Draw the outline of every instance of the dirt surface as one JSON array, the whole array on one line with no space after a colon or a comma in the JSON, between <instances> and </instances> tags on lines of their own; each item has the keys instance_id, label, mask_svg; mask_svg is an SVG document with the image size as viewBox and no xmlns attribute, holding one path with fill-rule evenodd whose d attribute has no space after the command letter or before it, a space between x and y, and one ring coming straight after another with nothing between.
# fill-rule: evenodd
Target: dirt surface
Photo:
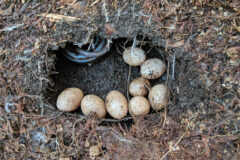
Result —
<instances>
[{"instance_id":1,"label":"dirt surface","mask_svg":"<svg viewBox=\"0 0 240 160\"><path fill-rule=\"evenodd\" d=\"M75 1L71 0L63 1L8 1L2 0L0 4L0 124L0 159L146 159L240 159L240 153L240 68L239 58L240 54L240 4L238 0L222 1L195 1L187 2L179 0L165 1L143 1L139 0L129 1L89 0ZM121 54L125 41L130 46L135 36L146 51L153 47L147 57L157 56L164 60L169 69L159 81L152 81L152 84L165 83L171 91L171 99L166 110L157 113L153 111L147 116L114 120L109 116L105 119L97 119L94 114L88 117L82 115L80 111L72 113L63 113L58 111L55 106L56 97L65 88L74 86L82 88L85 94L95 94L104 99L109 90L117 89L127 96L126 92L129 71L129 67L122 61ZM62 56L62 49L68 43L76 42L82 45L88 44L92 38L98 36L113 40L113 45L110 52L92 64L82 65L71 63ZM139 76L139 68L133 67L130 73L130 80ZM100 154L93 156L90 147L98 145Z\"/></svg>"}]
</instances>

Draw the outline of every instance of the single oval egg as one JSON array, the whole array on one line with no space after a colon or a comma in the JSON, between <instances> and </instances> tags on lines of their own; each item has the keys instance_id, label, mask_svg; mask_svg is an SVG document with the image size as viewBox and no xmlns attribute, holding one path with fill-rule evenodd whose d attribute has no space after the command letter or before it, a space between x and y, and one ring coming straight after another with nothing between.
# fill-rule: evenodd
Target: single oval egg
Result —
<instances>
[{"instance_id":1,"label":"single oval egg","mask_svg":"<svg viewBox=\"0 0 240 160\"><path fill-rule=\"evenodd\" d=\"M129 84L129 93L133 96L143 96L147 95L148 91L148 90L151 86L150 82L148 82L150 81L142 77L139 77L135 79Z\"/></svg>"},{"instance_id":2,"label":"single oval egg","mask_svg":"<svg viewBox=\"0 0 240 160\"><path fill-rule=\"evenodd\" d=\"M81 109L84 115L88 115L92 112L96 113L97 117L100 118L104 118L106 115L106 110L104 101L99 97L95 95L88 95L84 96L81 102Z\"/></svg>"},{"instance_id":3,"label":"single oval egg","mask_svg":"<svg viewBox=\"0 0 240 160\"><path fill-rule=\"evenodd\" d=\"M144 51L140 48L136 47L132 48L133 47L129 47L125 49L123 53L123 59L128 65L135 66L139 66L146 60L146 56Z\"/></svg>"},{"instance_id":4,"label":"single oval egg","mask_svg":"<svg viewBox=\"0 0 240 160\"><path fill-rule=\"evenodd\" d=\"M83 95L83 93L81 89L77 88L68 88L66 89L60 93L57 99L57 104L56 102L57 107L60 111L69 112L76 110L80 105Z\"/></svg>"},{"instance_id":5,"label":"single oval egg","mask_svg":"<svg viewBox=\"0 0 240 160\"><path fill-rule=\"evenodd\" d=\"M141 66L140 70L142 77L149 79L157 79L161 77L166 70L166 66L163 61L157 58L153 58L146 60Z\"/></svg>"},{"instance_id":6,"label":"single oval egg","mask_svg":"<svg viewBox=\"0 0 240 160\"><path fill-rule=\"evenodd\" d=\"M147 115L149 113L150 109L150 104L149 102L145 97L141 96L136 96L132 98L129 102L129 113L133 116Z\"/></svg>"},{"instance_id":7,"label":"single oval egg","mask_svg":"<svg viewBox=\"0 0 240 160\"><path fill-rule=\"evenodd\" d=\"M113 91L109 92L106 98L106 102L105 100L107 112L114 118L116 119L120 119L124 118L127 114L128 110L128 104L127 100L124 95L117 91Z\"/></svg>"},{"instance_id":8,"label":"single oval egg","mask_svg":"<svg viewBox=\"0 0 240 160\"><path fill-rule=\"evenodd\" d=\"M154 110L160 110L167 106L170 96L170 92L168 88L165 86L161 84L159 84L154 86L153 86L149 92L148 98L151 105Z\"/></svg>"}]
</instances>

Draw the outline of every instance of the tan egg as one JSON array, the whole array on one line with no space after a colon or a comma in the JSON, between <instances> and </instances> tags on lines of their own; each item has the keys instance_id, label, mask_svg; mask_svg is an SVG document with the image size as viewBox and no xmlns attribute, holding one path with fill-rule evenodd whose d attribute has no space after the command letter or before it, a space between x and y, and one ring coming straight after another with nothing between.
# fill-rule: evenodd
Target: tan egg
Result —
<instances>
[{"instance_id":1,"label":"tan egg","mask_svg":"<svg viewBox=\"0 0 240 160\"><path fill-rule=\"evenodd\" d=\"M154 86L153 86L150 91L148 97L149 101L151 105L154 110L160 110L164 108L166 106L167 106L170 96L170 92L168 88L161 84L159 84Z\"/></svg>"},{"instance_id":2,"label":"tan egg","mask_svg":"<svg viewBox=\"0 0 240 160\"><path fill-rule=\"evenodd\" d=\"M153 58L146 60L141 66L140 70L142 77L149 79L157 79L161 77L166 70L166 66L163 61L157 58Z\"/></svg>"},{"instance_id":3,"label":"tan egg","mask_svg":"<svg viewBox=\"0 0 240 160\"><path fill-rule=\"evenodd\" d=\"M141 96L136 96L132 98L129 102L129 113L133 116L147 115L149 113L150 109L150 104L149 102L145 97Z\"/></svg>"},{"instance_id":4,"label":"tan egg","mask_svg":"<svg viewBox=\"0 0 240 160\"><path fill-rule=\"evenodd\" d=\"M104 118L106 115L106 110L104 101L99 97L95 95L88 95L84 96L81 102L81 109L84 115L88 115L92 112L96 113L97 117L100 118Z\"/></svg>"},{"instance_id":5,"label":"tan egg","mask_svg":"<svg viewBox=\"0 0 240 160\"><path fill-rule=\"evenodd\" d=\"M146 60L146 56L144 51L140 48L134 47L135 48L130 47L128 48L126 48L123 53L123 58L125 62L129 65L134 66L139 66Z\"/></svg>"},{"instance_id":6,"label":"tan egg","mask_svg":"<svg viewBox=\"0 0 240 160\"><path fill-rule=\"evenodd\" d=\"M57 99L57 107L60 111L69 112L76 110L80 105L83 95L83 93L81 89L77 88L68 88L61 92Z\"/></svg>"},{"instance_id":7,"label":"tan egg","mask_svg":"<svg viewBox=\"0 0 240 160\"><path fill-rule=\"evenodd\" d=\"M127 114L128 110L128 104L127 100L124 95L117 91L113 91L109 92L106 98L106 102L105 100L107 112L114 118L116 119L120 119L124 118Z\"/></svg>"},{"instance_id":8,"label":"tan egg","mask_svg":"<svg viewBox=\"0 0 240 160\"><path fill-rule=\"evenodd\" d=\"M151 86L150 82L148 82L150 81L142 77L139 77L135 79L129 84L129 93L133 96L143 96L147 95L148 91L148 88L152 87Z\"/></svg>"}]
</instances>

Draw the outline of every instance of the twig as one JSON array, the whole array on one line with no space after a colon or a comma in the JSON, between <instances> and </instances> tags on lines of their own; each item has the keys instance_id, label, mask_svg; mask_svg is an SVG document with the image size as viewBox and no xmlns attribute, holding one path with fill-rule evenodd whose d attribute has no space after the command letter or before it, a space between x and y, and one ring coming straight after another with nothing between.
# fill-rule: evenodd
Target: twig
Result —
<instances>
[{"instance_id":1,"label":"twig","mask_svg":"<svg viewBox=\"0 0 240 160\"><path fill-rule=\"evenodd\" d=\"M147 15L143 13L142 12L142 11L139 12L140 16L141 16L149 18L148 21L148 23L146 24L150 25L152 18L152 14L148 15Z\"/></svg>"},{"instance_id":2,"label":"twig","mask_svg":"<svg viewBox=\"0 0 240 160\"><path fill-rule=\"evenodd\" d=\"M15 3L13 3L8 7L10 8L8 8L4 10L3 11L0 7L0 15L6 15L4 16L12 14L13 7L15 6Z\"/></svg>"},{"instance_id":3,"label":"twig","mask_svg":"<svg viewBox=\"0 0 240 160\"><path fill-rule=\"evenodd\" d=\"M82 121L83 119L84 118L79 118L78 121L77 119L73 125L72 133L73 131L72 136L73 141L72 142L75 140L75 128L76 124Z\"/></svg>"},{"instance_id":4,"label":"twig","mask_svg":"<svg viewBox=\"0 0 240 160\"><path fill-rule=\"evenodd\" d=\"M165 110L164 115L165 115L164 118L162 129L166 126L165 125L167 117L167 109L165 105L164 112Z\"/></svg>"},{"instance_id":5,"label":"twig","mask_svg":"<svg viewBox=\"0 0 240 160\"><path fill-rule=\"evenodd\" d=\"M103 0L103 8L105 15L106 19L106 23L110 22L109 21L108 14L106 7L106 3L105 0Z\"/></svg>"},{"instance_id":6,"label":"twig","mask_svg":"<svg viewBox=\"0 0 240 160\"><path fill-rule=\"evenodd\" d=\"M137 40L135 35L133 42L133 44L131 48L131 52L132 54L133 50L137 44Z\"/></svg>"},{"instance_id":7,"label":"twig","mask_svg":"<svg viewBox=\"0 0 240 160\"><path fill-rule=\"evenodd\" d=\"M127 98L129 102L129 91L128 93L130 80L131 72L131 66L130 64L129 69L127 83ZM131 55L133 53L133 49L134 49L137 43L137 40L135 35L134 39L133 44L131 48ZM130 57L131 59L131 56Z\"/></svg>"},{"instance_id":8,"label":"twig","mask_svg":"<svg viewBox=\"0 0 240 160\"><path fill-rule=\"evenodd\" d=\"M131 73L131 64L129 67L128 77L127 82L127 98L129 102L129 86Z\"/></svg>"},{"instance_id":9,"label":"twig","mask_svg":"<svg viewBox=\"0 0 240 160\"><path fill-rule=\"evenodd\" d=\"M173 149L178 145L182 139L184 137L187 131L187 128L186 130L183 134L179 139L176 144L172 148L170 148L170 150L164 154L160 160L163 160L169 153L172 152ZM187 127L188 128L188 127Z\"/></svg>"},{"instance_id":10,"label":"twig","mask_svg":"<svg viewBox=\"0 0 240 160\"><path fill-rule=\"evenodd\" d=\"M176 125L180 125L178 123L174 121L171 117L167 117L167 118L170 123L171 124ZM165 114L163 113L160 114L162 115L160 116L165 117ZM151 115L145 115L147 116L151 116L155 114L149 114ZM156 115L158 115L157 113Z\"/></svg>"},{"instance_id":11,"label":"twig","mask_svg":"<svg viewBox=\"0 0 240 160\"><path fill-rule=\"evenodd\" d=\"M124 44L124 47L122 48L126 48L126 44L127 44L129 40L128 38Z\"/></svg>"},{"instance_id":12,"label":"twig","mask_svg":"<svg viewBox=\"0 0 240 160\"><path fill-rule=\"evenodd\" d=\"M107 119L109 118L100 119L101 122L115 122L113 123L119 122L131 120L134 118L132 117L125 117L127 118L119 119ZM86 119L85 120L89 118L89 116L82 115L78 115L76 116L82 119ZM63 113L66 115L71 116L74 114L68 113Z\"/></svg>"},{"instance_id":13,"label":"twig","mask_svg":"<svg viewBox=\"0 0 240 160\"><path fill-rule=\"evenodd\" d=\"M194 37L198 35L198 33L194 33L196 34L191 34L193 35L189 36L185 44L189 44Z\"/></svg>"},{"instance_id":14,"label":"twig","mask_svg":"<svg viewBox=\"0 0 240 160\"><path fill-rule=\"evenodd\" d=\"M174 51L174 53L172 63L172 80L174 80L175 76L175 62L176 56Z\"/></svg>"},{"instance_id":15,"label":"twig","mask_svg":"<svg viewBox=\"0 0 240 160\"><path fill-rule=\"evenodd\" d=\"M72 0L74 1L70 3L70 6L74 6L76 4L77 0Z\"/></svg>"},{"instance_id":16,"label":"twig","mask_svg":"<svg viewBox=\"0 0 240 160\"><path fill-rule=\"evenodd\" d=\"M166 62L166 61L164 57L161 53L161 49L160 49L156 47L155 49L156 49L162 58L162 59L164 62L165 64Z\"/></svg>"},{"instance_id":17,"label":"twig","mask_svg":"<svg viewBox=\"0 0 240 160\"><path fill-rule=\"evenodd\" d=\"M73 140L70 146L72 146L72 144L75 140L76 139L75 136L75 127L77 123L82 121L83 119L84 118L80 118L78 119L77 119L73 125L72 134L72 140ZM79 132L79 131L78 130L78 132Z\"/></svg>"},{"instance_id":18,"label":"twig","mask_svg":"<svg viewBox=\"0 0 240 160\"><path fill-rule=\"evenodd\" d=\"M209 158L210 156L210 150L207 139L208 138L204 137L202 138L206 152L206 157Z\"/></svg>"},{"instance_id":19,"label":"twig","mask_svg":"<svg viewBox=\"0 0 240 160\"><path fill-rule=\"evenodd\" d=\"M230 46L233 46L237 44L238 42L239 44L240 38L236 38L238 39L232 41L232 43L230 43Z\"/></svg>"},{"instance_id":20,"label":"twig","mask_svg":"<svg viewBox=\"0 0 240 160\"><path fill-rule=\"evenodd\" d=\"M211 101L209 102L216 105L214 106L216 106L222 110L224 111L228 111L226 112L228 113L232 116L240 116L240 113L235 113L231 110L227 108L222 105L218 104L217 102Z\"/></svg>"},{"instance_id":21,"label":"twig","mask_svg":"<svg viewBox=\"0 0 240 160\"><path fill-rule=\"evenodd\" d=\"M93 2L90 6L91 7L99 2L101 0L97 0Z\"/></svg>"},{"instance_id":22,"label":"twig","mask_svg":"<svg viewBox=\"0 0 240 160\"><path fill-rule=\"evenodd\" d=\"M125 117L127 118L119 119L102 119L102 122L115 122L113 123L119 122L131 120L134 118L132 117Z\"/></svg>"},{"instance_id":23,"label":"twig","mask_svg":"<svg viewBox=\"0 0 240 160\"><path fill-rule=\"evenodd\" d=\"M167 71L167 78L165 83L165 87L167 85L169 77L169 73L170 63L168 60Z\"/></svg>"},{"instance_id":24,"label":"twig","mask_svg":"<svg viewBox=\"0 0 240 160\"><path fill-rule=\"evenodd\" d=\"M124 138L116 133L114 133L114 135L119 141L124 142L132 143L133 142L129 140L125 138Z\"/></svg>"},{"instance_id":25,"label":"twig","mask_svg":"<svg viewBox=\"0 0 240 160\"><path fill-rule=\"evenodd\" d=\"M31 0L28 0L21 8L19 14L23 14L28 7L29 7Z\"/></svg>"},{"instance_id":26,"label":"twig","mask_svg":"<svg viewBox=\"0 0 240 160\"><path fill-rule=\"evenodd\" d=\"M71 16L67 16L59 14L56 14L50 13L45 16L45 14L40 14L39 16L45 17L44 16L49 19L50 22L54 22L67 21L69 23L75 22L76 21L81 19L76 17ZM79 44L80 43L76 43L76 45L81 45L81 43Z\"/></svg>"},{"instance_id":27,"label":"twig","mask_svg":"<svg viewBox=\"0 0 240 160\"><path fill-rule=\"evenodd\" d=\"M143 81L144 85L148 90L149 92L151 88L151 83L149 86L142 78L142 83Z\"/></svg>"},{"instance_id":28,"label":"twig","mask_svg":"<svg viewBox=\"0 0 240 160\"><path fill-rule=\"evenodd\" d=\"M122 54L119 49L118 46L119 45L121 47L123 47L119 44L115 44L116 46L117 53L121 55L122 57Z\"/></svg>"},{"instance_id":29,"label":"twig","mask_svg":"<svg viewBox=\"0 0 240 160\"><path fill-rule=\"evenodd\" d=\"M99 138L95 129L93 121L92 120L91 126L93 130L95 138L97 139L98 147L100 148L101 152L103 155L104 159L106 159L106 157L103 150L102 149L102 143L100 143Z\"/></svg>"},{"instance_id":30,"label":"twig","mask_svg":"<svg viewBox=\"0 0 240 160\"><path fill-rule=\"evenodd\" d=\"M18 24L7 27L4 28L0 30L0 32L5 31L13 31L13 30L18 28L24 25L23 22L22 24Z\"/></svg>"},{"instance_id":31,"label":"twig","mask_svg":"<svg viewBox=\"0 0 240 160\"><path fill-rule=\"evenodd\" d=\"M142 48L145 36L144 34L143 37L141 41L140 48Z\"/></svg>"},{"instance_id":32,"label":"twig","mask_svg":"<svg viewBox=\"0 0 240 160\"><path fill-rule=\"evenodd\" d=\"M229 124L226 120L222 120L224 121L219 122L213 126L210 127L206 130L208 131L207 135L210 136L213 130L218 127L222 125L229 125Z\"/></svg>"},{"instance_id":33,"label":"twig","mask_svg":"<svg viewBox=\"0 0 240 160\"><path fill-rule=\"evenodd\" d=\"M52 4L45 14L43 14L45 15L41 17L38 21L34 22L33 22L31 26L35 26L36 25L46 17L47 15L51 10L53 6L56 1L57 0L54 0L52 3Z\"/></svg>"},{"instance_id":34,"label":"twig","mask_svg":"<svg viewBox=\"0 0 240 160\"><path fill-rule=\"evenodd\" d=\"M125 138L120 134L122 133L120 133L116 130L115 130L112 128L104 127L102 126L98 126L97 125L96 130L101 131L112 131L114 136L120 141L124 142L133 143L132 141Z\"/></svg>"}]
</instances>

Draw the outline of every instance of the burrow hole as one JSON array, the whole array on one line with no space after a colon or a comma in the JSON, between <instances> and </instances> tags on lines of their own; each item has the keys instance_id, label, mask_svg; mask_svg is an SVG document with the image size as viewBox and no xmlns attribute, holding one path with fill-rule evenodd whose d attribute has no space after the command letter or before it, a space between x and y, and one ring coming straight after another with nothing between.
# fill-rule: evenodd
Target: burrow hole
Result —
<instances>
[{"instance_id":1,"label":"burrow hole","mask_svg":"<svg viewBox=\"0 0 240 160\"><path fill-rule=\"evenodd\" d=\"M81 64L73 62L69 60L64 57L64 52L63 47L53 53L56 54L55 74L51 75L51 79L53 80L54 84L49 86L45 94L45 96L50 104L56 108L56 101L59 94L65 89L71 87L76 87L82 89L84 95L93 94L98 96L105 100L106 96L110 91L114 90L118 90L127 97L127 89L129 70L129 66L123 61L122 54L125 48L132 46L134 40L130 40L127 38L118 38L113 41L110 51L105 55L99 58L95 61L90 63L85 64ZM139 42L140 41L137 47L141 47L147 54L147 59L156 57L164 61L167 66L167 55L164 51L164 48L158 47L153 45L150 40L146 38L144 39L138 36L137 38ZM134 79L140 76L140 67L131 67L130 78L130 82ZM152 86L156 84L165 83L167 76L167 71L160 79L150 81ZM80 108L71 113L82 114L81 110ZM112 118L108 114L106 118ZM153 113L152 109L149 114ZM128 96L131 98L131 95Z\"/></svg>"}]
</instances>

